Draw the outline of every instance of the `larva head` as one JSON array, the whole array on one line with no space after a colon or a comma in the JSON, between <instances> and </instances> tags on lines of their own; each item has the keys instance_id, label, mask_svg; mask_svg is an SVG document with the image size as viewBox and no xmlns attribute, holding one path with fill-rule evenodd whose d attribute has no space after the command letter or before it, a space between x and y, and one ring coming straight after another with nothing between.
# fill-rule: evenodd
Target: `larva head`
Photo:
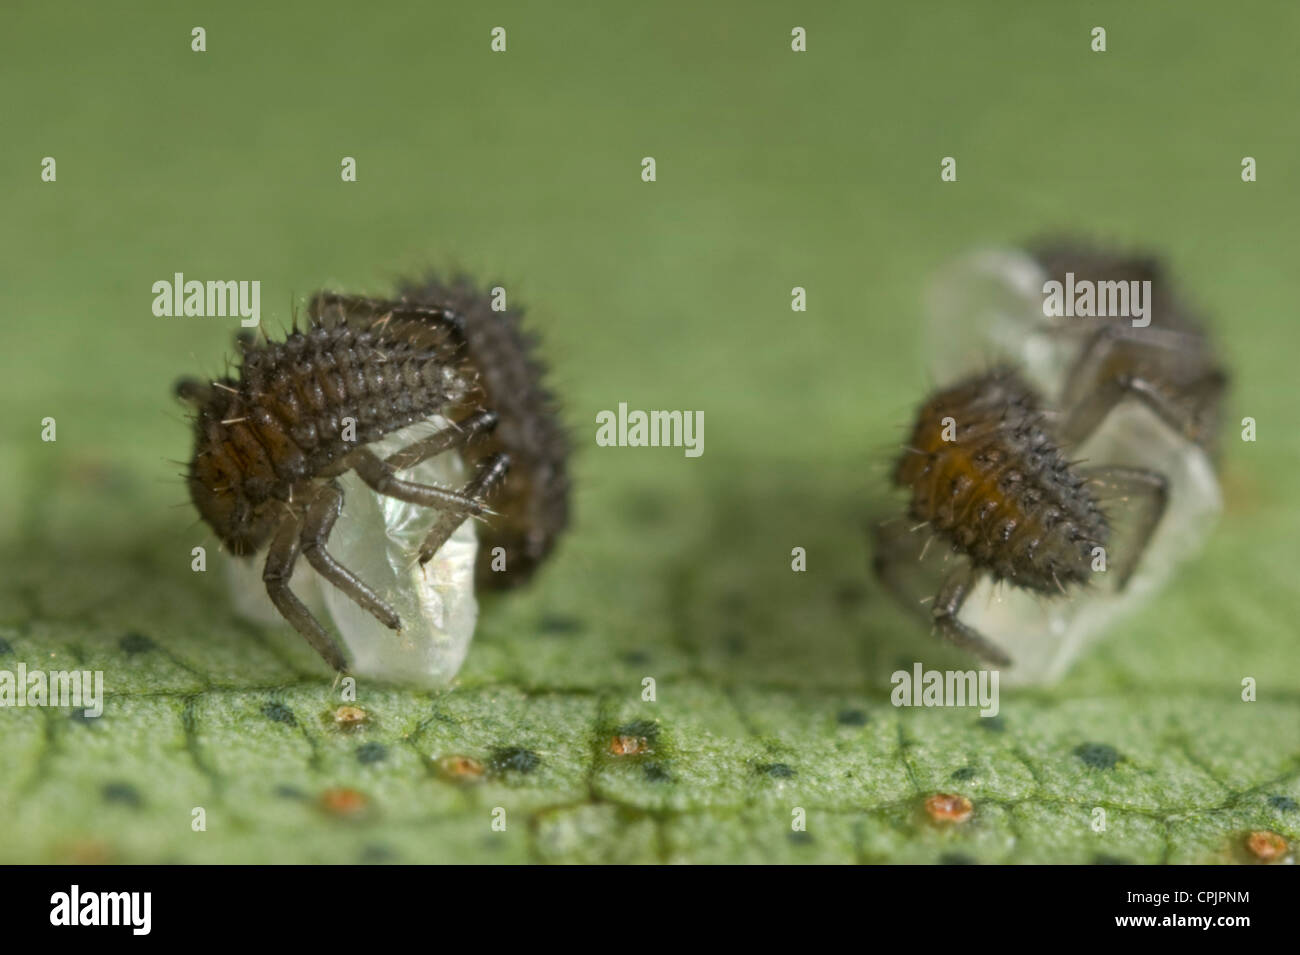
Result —
<instances>
[{"instance_id":1,"label":"larva head","mask_svg":"<svg viewBox=\"0 0 1300 955\"><path fill-rule=\"evenodd\" d=\"M200 515L233 554L246 555L254 553L266 544L272 534L275 521L274 502L265 500L255 503L249 497L246 477L224 438L221 410L213 405L225 405L225 399L211 387L190 379L182 379L175 387L176 395L197 408L195 450L189 466L187 484L191 498Z\"/></svg>"},{"instance_id":2,"label":"larva head","mask_svg":"<svg viewBox=\"0 0 1300 955\"><path fill-rule=\"evenodd\" d=\"M262 548L269 541L274 525L273 501L253 505L237 483L238 475L223 450L217 448L199 449L192 461L187 482L192 500L199 513L230 551L237 555L250 555Z\"/></svg>"}]
</instances>

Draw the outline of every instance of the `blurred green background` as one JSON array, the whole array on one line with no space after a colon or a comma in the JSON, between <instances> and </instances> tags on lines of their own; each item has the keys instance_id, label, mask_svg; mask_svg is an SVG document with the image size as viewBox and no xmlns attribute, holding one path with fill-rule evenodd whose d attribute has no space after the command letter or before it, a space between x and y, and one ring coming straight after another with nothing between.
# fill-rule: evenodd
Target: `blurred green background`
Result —
<instances>
[{"instance_id":1,"label":"blurred green background","mask_svg":"<svg viewBox=\"0 0 1300 955\"><path fill-rule=\"evenodd\" d=\"M15 3L0 13L3 347L0 492L0 665L104 668L111 701L98 722L54 710L0 711L0 857L8 861L1235 861L1251 828L1300 837L1300 657L1295 647L1296 317L1298 10L1274 3L908 4L388 4ZM293 632L252 628L232 615L216 556L206 576L190 573L190 547L205 542L178 476L191 434L168 389L180 374L221 372L236 320L154 317L151 283L171 277L261 279L263 323L273 331L318 287L379 293L430 265L463 267L528 304L575 438L576 524L531 590L487 605L459 687L443 695L361 687L372 723L351 735L334 727L329 676ZM1233 379L1232 411L1259 421L1257 444L1226 435L1225 515L1206 552L1054 689L1006 693L995 727L968 711L894 710L887 673L932 648L867 577L866 514L884 500L887 453L926 385L918 302L928 275L955 253L1061 230L1157 249L1210 315ZM633 408L704 409L706 451L595 448L594 415L623 401ZM969 823L941 830L917 815L924 794L960 791L976 804ZM611 757L608 738L634 720L655 724L650 756ZM483 780L463 786L440 776L437 760L452 754L483 761ZM320 799L332 787L354 788L368 809L340 819ZM1243 676L1259 680L1259 703L1238 701ZM791 547L808 548L808 573L789 572ZM941 157L957 157L959 182L939 182ZM807 28L808 53L790 52L791 27ZM356 157L359 182L340 181L341 157ZM808 288L808 312L790 312L794 285ZM1089 32L1106 27L1109 52L1091 53ZM792 806L808 810L808 832L790 832ZM507 28L508 52L489 51L492 27ZM1106 834L1088 828L1095 806L1111 813ZM1240 181L1245 155L1259 160L1259 182ZM57 183L39 180L43 156L57 158ZM511 814L506 833L489 830L494 806ZM641 157L656 157L658 182L641 181ZM644 676L658 680L658 702L640 702ZM190 51L192 27L207 29L207 53ZM57 443L39 440L43 417L57 419ZM207 832L190 831L195 806L208 810Z\"/></svg>"}]
</instances>

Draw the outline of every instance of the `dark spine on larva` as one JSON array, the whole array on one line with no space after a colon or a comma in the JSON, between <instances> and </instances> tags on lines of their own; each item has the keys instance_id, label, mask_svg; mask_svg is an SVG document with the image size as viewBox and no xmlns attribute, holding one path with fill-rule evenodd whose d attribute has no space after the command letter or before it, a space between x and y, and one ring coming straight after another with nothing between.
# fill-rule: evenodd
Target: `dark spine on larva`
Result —
<instances>
[{"instance_id":1,"label":"dark spine on larva","mask_svg":"<svg viewBox=\"0 0 1300 955\"><path fill-rule=\"evenodd\" d=\"M480 393L473 400L499 415L494 431L469 446L465 456L475 467L504 451L511 461L503 485L488 501L494 513L481 529L478 575L480 585L499 588L513 586L527 580L552 549L569 521L569 480L567 464L571 446L560 420L556 399L544 383L546 369L536 354L536 339L522 327L523 310L517 307L494 311L491 296L461 275L449 283L434 278L404 284L400 292L407 301L451 309L461 317L469 361L475 372ZM506 571L493 570L494 548L505 548ZM466 406L465 412L481 410Z\"/></svg>"},{"instance_id":2,"label":"dark spine on larva","mask_svg":"<svg viewBox=\"0 0 1300 955\"><path fill-rule=\"evenodd\" d=\"M1090 580L1093 547L1105 545L1109 527L1084 478L1071 466L1044 425L1035 394L1016 374L1003 369L965 380L934 395L921 409L907 447L895 467L895 483L911 491L910 516L929 527L980 568L1029 589L1047 593ZM954 440L944 440L946 426Z\"/></svg>"}]
</instances>

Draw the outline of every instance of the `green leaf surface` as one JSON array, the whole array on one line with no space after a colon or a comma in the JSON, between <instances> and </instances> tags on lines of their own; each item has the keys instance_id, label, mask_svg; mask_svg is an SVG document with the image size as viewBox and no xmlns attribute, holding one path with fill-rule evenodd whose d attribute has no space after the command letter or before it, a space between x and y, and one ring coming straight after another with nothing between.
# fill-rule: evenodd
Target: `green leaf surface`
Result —
<instances>
[{"instance_id":1,"label":"green leaf surface","mask_svg":"<svg viewBox=\"0 0 1300 955\"><path fill-rule=\"evenodd\" d=\"M967 3L913 7L657 4L649 8L498 4L257 6L147 3L121 11L20 3L0 31L0 81L10 92L0 170L6 189L0 244L6 344L0 352L0 667L103 670L107 700L98 720L67 709L0 708L0 862L1241 862L1250 830L1300 838L1300 654L1296 650L1295 316L1297 239L1295 9L1248 2L1024 7L1015 17ZM236 321L153 317L151 283L172 276L260 279L266 326L288 325L292 304L321 286L378 293L428 265L460 264L528 303L575 438L576 524L528 591L485 601L478 634L456 686L434 694L360 682L363 725L341 729L333 677L293 631L245 624L231 610L220 556L177 479L190 431L168 391L176 376L221 371ZM1226 432L1225 513L1206 550L1055 687L1003 692L997 720L968 709L898 709L889 702L889 674L913 663L965 666L898 611L868 573L867 519L884 506L890 449L927 384L918 318L925 279L954 253L1062 229L1158 248L1209 314L1234 379L1230 420L1257 419L1256 444ZM704 409L706 450L597 448L594 415L618 407ZM939 825L923 808L938 791L971 799L969 820ZM646 753L613 753L617 736L645 737ZM941 157L958 157L958 183L938 182ZM791 26L808 28L808 53L789 52ZM191 547L210 547L208 572L190 571ZM1109 29L1108 53L1087 49L1096 23ZM488 51L495 25L508 27L508 53ZM1240 182L1244 155L1258 157L1260 181ZM40 182L41 157L57 157L58 182ZM357 157L358 182L340 182L341 157ZM194 25L208 29L208 53L189 51ZM809 311L789 311L794 285L808 288ZM790 572L791 547L807 548L808 572ZM657 157L658 182L639 179L645 155ZM57 419L57 442L40 441L44 417ZM1243 678L1256 679L1258 702L1241 702Z\"/></svg>"}]
</instances>

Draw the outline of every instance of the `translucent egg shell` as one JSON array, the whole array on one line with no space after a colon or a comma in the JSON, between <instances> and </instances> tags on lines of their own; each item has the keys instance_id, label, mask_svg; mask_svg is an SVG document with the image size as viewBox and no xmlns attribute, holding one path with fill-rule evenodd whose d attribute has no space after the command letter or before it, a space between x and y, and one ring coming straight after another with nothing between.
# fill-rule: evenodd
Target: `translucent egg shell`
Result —
<instances>
[{"instance_id":1,"label":"translucent egg shell","mask_svg":"<svg viewBox=\"0 0 1300 955\"><path fill-rule=\"evenodd\" d=\"M456 676L468 652L479 612L473 586L478 543L473 520L466 520L423 568L416 560L421 541L441 512L376 494L350 471L338 479L344 493L344 505L327 544L328 551L390 604L402 619L401 632L390 630L318 575L303 558L298 561L291 584L292 591L341 639L351 662L349 672L354 676L427 688L445 686ZM237 610L257 623L290 629L268 598L261 578L264 553L249 560L229 557L232 596ZM466 481L466 469L459 455L452 450L400 473L404 479L458 490ZM435 416L387 436L369 446L382 458L450 425L445 419Z\"/></svg>"}]
</instances>

